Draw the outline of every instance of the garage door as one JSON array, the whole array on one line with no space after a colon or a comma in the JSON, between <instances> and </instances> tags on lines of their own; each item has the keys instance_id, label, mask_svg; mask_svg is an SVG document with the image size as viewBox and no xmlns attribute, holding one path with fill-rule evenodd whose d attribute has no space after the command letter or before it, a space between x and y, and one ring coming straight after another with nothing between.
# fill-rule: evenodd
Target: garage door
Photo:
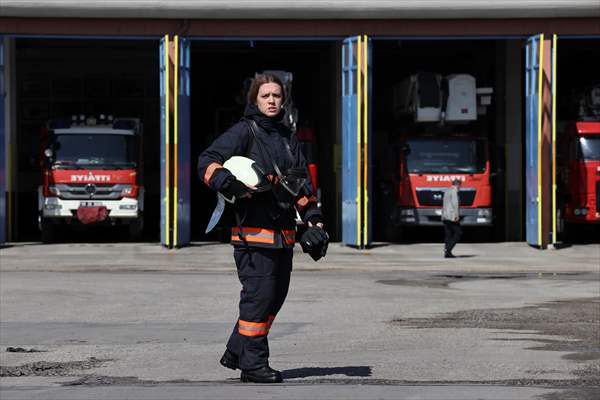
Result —
<instances>
[{"instance_id":1,"label":"garage door","mask_svg":"<svg viewBox=\"0 0 600 400\"><path fill-rule=\"evenodd\" d=\"M189 244L190 240L190 145L190 44L188 39L175 36L171 38L167 35L160 41L160 83L161 113L161 219L161 243L168 248L181 247Z\"/></svg>"},{"instance_id":2,"label":"garage door","mask_svg":"<svg viewBox=\"0 0 600 400\"><path fill-rule=\"evenodd\" d=\"M345 244L362 248L369 245L371 241L370 214L371 207L369 200L371 173L368 167L370 161L369 139L371 134L369 113L371 85L371 47L370 40L365 36L348 37L343 41L342 52L342 158L342 240Z\"/></svg>"}]
</instances>

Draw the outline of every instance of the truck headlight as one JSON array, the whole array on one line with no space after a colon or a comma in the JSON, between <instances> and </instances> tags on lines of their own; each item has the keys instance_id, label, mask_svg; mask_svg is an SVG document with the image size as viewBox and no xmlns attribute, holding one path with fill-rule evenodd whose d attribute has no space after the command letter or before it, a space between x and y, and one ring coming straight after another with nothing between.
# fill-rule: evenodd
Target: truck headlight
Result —
<instances>
[{"instance_id":1,"label":"truck headlight","mask_svg":"<svg viewBox=\"0 0 600 400\"><path fill-rule=\"evenodd\" d=\"M490 217L491 214L491 210L487 209L479 209L477 212L477 216L480 217Z\"/></svg>"},{"instance_id":2,"label":"truck headlight","mask_svg":"<svg viewBox=\"0 0 600 400\"><path fill-rule=\"evenodd\" d=\"M122 189L121 194L123 196L129 196L133 191L133 187L130 185L122 185Z\"/></svg>"},{"instance_id":3,"label":"truck headlight","mask_svg":"<svg viewBox=\"0 0 600 400\"><path fill-rule=\"evenodd\" d=\"M402 209L400 213L403 216L414 216L414 210L412 209Z\"/></svg>"},{"instance_id":4,"label":"truck headlight","mask_svg":"<svg viewBox=\"0 0 600 400\"><path fill-rule=\"evenodd\" d=\"M62 209L62 205L53 203L49 203L44 205L44 208L48 210L57 210Z\"/></svg>"},{"instance_id":5,"label":"truck headlight","mask_svg":"<svg viewBox=\"0 0 600 400\"><path fill-rule=\"evenodd\" d=\"M60 190L54 185L49 185L48 187L48 191L51 195L55 195L56 196L60 195Z\"/></svg>"},{"instance_id":6,"label":"truck headlight","mask_svg":"<svg viewBox=\"0 0 600 400\"><path fill-rule=\"evenodd\" d=\"M137 204L124 204L119 206L119 209L124 210L136 210L137 208Z\"/></svg>"}]
</instances>

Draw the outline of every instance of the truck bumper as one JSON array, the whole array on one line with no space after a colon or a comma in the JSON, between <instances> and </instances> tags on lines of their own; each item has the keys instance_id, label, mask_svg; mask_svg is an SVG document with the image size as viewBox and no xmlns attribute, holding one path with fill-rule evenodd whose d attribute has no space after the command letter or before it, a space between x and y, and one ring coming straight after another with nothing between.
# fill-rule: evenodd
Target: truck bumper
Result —
<instances>
[{"instance_id":1,"label":"truck bumper","mask_svg":"<svg viewBox=\"0 0 600 400\"><path fill-rule=\"evenodd\" d=\"M565 218L566 222L573 224L600 224L600 212L591 211L585 215L581 215L567 214Z\"/></svg>"},{"instance_id":2,"label":"truck bumper","mask_svg":"<svg viewBox=\"0 0 600 400\"><path fill-rule=\"evenodd\" d=\"M140 209L138 199L134 198L124 198L120 200L91 200L87 201L81 200L64 200L57 197L47 197L42 199L40 206L40 212L43 218L50 219L57 218L68 219L73 218L77 219L77 211L79 207L86 206L103 206L107 208L108 212L108 219L134 219L138 218Z\"/></svg>"},{"instance_id":3,"label":"truck bumper","mask_svg":"<svg viewBox=\"0 0 600 400\"><path fill-rule=\"evenodd\" d=\"M442 225L441 215L442 213L442 208L397 208L394 212L393 220L397 225L420 226L438 226ZM461 208L459 212L461 225L466 226L491 226L493 221L492 208Z\"/></svg>"}]
</instances>

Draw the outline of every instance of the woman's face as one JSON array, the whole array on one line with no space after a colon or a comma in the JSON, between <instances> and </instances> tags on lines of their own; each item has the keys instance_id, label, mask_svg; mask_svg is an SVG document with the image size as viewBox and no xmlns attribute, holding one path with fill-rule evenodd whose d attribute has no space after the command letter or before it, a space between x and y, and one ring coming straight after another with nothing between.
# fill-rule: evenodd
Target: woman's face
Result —
<instances>
[{"instance_id":1,"label":"woman's face","mask_svg":"<svg viewBox=\"0 0 600 400\"><path fill-rule=\"evenodd\" d=\"M272 117L277 115L281 110L283 95L281 86L279 84L271 82L272 83L268 83L262 84L259 88L256 101L256 104L259 110L268 117Z\"/></svg>"}]
</instances>

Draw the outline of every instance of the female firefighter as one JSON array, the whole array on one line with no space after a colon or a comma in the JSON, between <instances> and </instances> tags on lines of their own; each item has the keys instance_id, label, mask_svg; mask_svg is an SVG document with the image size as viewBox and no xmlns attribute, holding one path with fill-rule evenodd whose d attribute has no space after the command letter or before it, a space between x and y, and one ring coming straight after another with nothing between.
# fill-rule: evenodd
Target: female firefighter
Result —
<instances>
[{"instance_id":1,"label":"female firefighter","mask_svg":"<svg viewBox=\"0 0 600 400\"><path fill-rule=\"evenodd\" d=\"M268 363L269 351L267 336L288 292L296 230L296 218L299 214L307 228L301 239L302 247L315 261L325 255L329 238L323 227L321 210L307 180L306 164L297 141L283 123L285 95L281 81L275 75L263 74L255 77L249 89L244 117L214 141L199 157L198 171L205 184L230 201L234 199L231 242L234 247L234 258L242 287L239 305L239 316L220 362L224 367L241 370L241 382L275 383L283 381L281 373L271 368ZM259 184L245 184L238 168L227 168L222 165L234 165L237 159L250 160L253 172L258 178Z\"/></svg>"}]
</instances>

